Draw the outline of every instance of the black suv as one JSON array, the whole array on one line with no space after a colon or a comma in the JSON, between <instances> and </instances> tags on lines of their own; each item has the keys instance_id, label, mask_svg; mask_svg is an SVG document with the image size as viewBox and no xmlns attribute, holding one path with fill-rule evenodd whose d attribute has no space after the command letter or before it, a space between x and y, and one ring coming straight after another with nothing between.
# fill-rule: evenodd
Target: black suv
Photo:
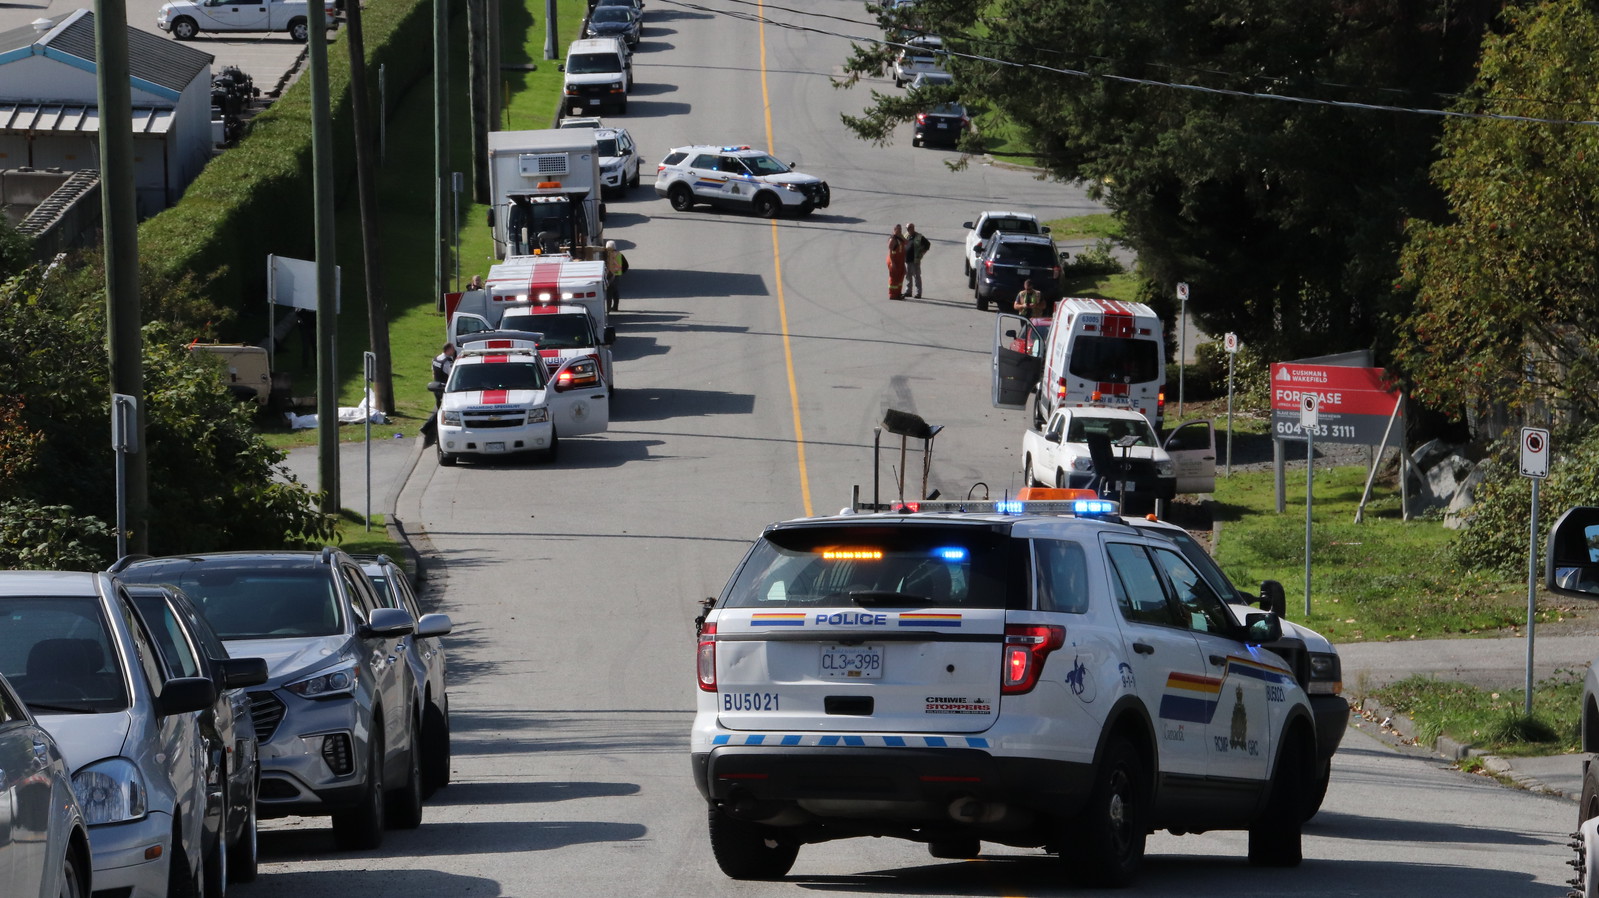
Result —
<instances>
[{"instance_id":1,"label":"black suv","mask_svg":"<svg viewBox=\"0 0 1599 898\"><path fill-rule=\"evenodd\" d=\"M1015 233L1000 231L988 242L974 272L973 281L977 309L986 311L992 301L1003 311L1010 311L1010 305L1029 279L1047 303L1052 304L1060 298L1060 280L1065 256L1048 235Z\"/></svg>"},{"instance_id":2,"label":"black suv","mask_svg":"<svg viewBox=\"0 0 1599 898\"><path fill-rule=\"evenodd\" d=\"M265 658L270 676L262 688L250 693L261 758L258 810L261 817L331 815L337 845L349 849L379 848L385 827L416 828L422 819L421 734L423 710L401 644L413 635L417 624L408 610L386 607L365 572L348 554L329 547L317 552L234 552L129 560L119 563L113 573L128 583L170 584L184 591L233 656Z\"/></svg>"}]
</instances>

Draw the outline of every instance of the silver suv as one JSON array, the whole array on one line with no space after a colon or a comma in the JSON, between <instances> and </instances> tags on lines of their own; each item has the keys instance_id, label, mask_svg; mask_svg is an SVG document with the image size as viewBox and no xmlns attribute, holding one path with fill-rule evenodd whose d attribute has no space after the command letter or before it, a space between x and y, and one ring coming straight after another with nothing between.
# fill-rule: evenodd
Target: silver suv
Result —
<instances>
[{"instance_id":1,"label":"silver suv","mask_svg":"<svg viewBox=\"0 0 1599 898\"><path fill-rule=\"evenodd\" d=\"M423 711L412 673L398 648L416 629L409 611L384 607L367 576L350 556L330 547L317 552L235 552L153 558L119 565L117 575L128 582L172 584L187 594L233 656L266 658L270 677L261 689L250 692L261 757L260 817L331 815L336 843L347 850L379 848L385 826L407 829L421 825L422 801L420 734Z\"/></svg>"},{"instance_id":2,"label":"silver suv","mask_svg":"<svg viewBox=\"0 0 1599 898\"><path fill-rule=\"evenodd\" d=\"M1219 594L1168 539L1126 524L1114 502L1088 499L1050 504L986 503L984 511L949 502L921 502L916 512L874 509L768 526L701 621L696 667L699 696L691 737L693 779L707 802L710 845L722 871L735 879L772 879L786 874L803 844L860 836L887 836L925 842L935 858L973 858L983 841L1056 851L1068 877L1091 885L1125 885L1135 877L1149 831L1247 830L1251 864L1288 867L1300 863L1304 796L1312 785L1316 744L1315 718L1291 666L1264 646L1283 637L1278 617L1256 611L1238 623Z\"/></svg>"},{"instance_id":3,"label":"silver suv","mask_svg":"<svg viewBox=\"0 0 1599 898\"><path fill-rule=\"evenodd\" d=\"M692 146L673 148L658 166L655 187L657 194L668 199L676 211L689 211L697 203L752 210L763 217L772 218L787 210L804 216L830 204L830 189L824 180L795 171L769 154L746 146Z\"/></svg>"}]
</instances>

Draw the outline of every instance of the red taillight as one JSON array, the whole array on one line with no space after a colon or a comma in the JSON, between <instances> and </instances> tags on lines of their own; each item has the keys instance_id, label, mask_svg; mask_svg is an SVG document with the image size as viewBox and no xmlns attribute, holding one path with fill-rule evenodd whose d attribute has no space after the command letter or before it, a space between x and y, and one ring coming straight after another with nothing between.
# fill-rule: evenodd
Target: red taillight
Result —
<instances>
[{"instance_id":1,"label":"red taillight","mask_svg":"<svg viewBox=\"0 0 1599 898\"><path fill-rule=\"evenodd\" d=\"M925 125L927 121L927 113L923 112L919 112L916 116L916 122L921 125Z\"/></svg>"},{"instance_id":2,"label":"red taillight","mask_svg":"<svg viewBox=\"0 0 1599 898\"><path fill-rule=\"evenodd\" d=\"M994 261L995 260L989 259L984 262L986 273L991 276L993 271Z\"/></svg>"},{"instance_id":3,"label":"red taillight","mask_svg":"<svg viewBox=\"0 0 1599 898\"><path fill-rule=\"evenodd\" d=\"M1029 692L1036 686L1049 653L1064 645L1065 628L1057 625L1007 625L1005 632L1002 678L1002 694L1023 694Z\"/></svg>"},{"instance_id":4,"label":"red taillight","mask_svg":"<svg viewBox=\"0 0 1599 898\"><path fill-rule=\"evenodd\" d=\"M1062 266L1057 265L1052 268L1052 275L1054 279L1059 280L1062 274Z\"/></svg>"},{"instance_id":5,"label":"red taillight","mask_svg":"<svg viewBox=\"0 0 1599 898\"><path fill-rule=\"evenodd\" d=\"M1062 377L1057 380L1056 390L1057 400L1064 399L1067 391L1067 383L1066 378Z\"/></svg>"},{"instance_id":6,"label":"red taillight","mask_svg":"<svg viewBox=\"0 0 1599 898\"><path fill-rule=\"evenodd\" d=\"M715 647L716 624L708 622L703 624L698 645L696 662L698 685L702 691L713 692L717 690Z\"/></svg>"}]
</instances>

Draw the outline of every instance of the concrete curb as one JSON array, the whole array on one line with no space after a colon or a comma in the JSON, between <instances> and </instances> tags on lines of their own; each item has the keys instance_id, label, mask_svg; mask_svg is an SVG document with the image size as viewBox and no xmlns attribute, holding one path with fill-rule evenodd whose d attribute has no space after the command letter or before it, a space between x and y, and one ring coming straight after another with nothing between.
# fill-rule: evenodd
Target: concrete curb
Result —
<instances>
[{"instance_id":1,"label":"concrete curb","mask_svg":"<svg viewBox=\"0 0 1599 898\"><path fill-rule=\"evenodd\" d=\"M1515 770L1513 760L1490 754L1446 736L1440 736L1430 748L1438 757L1455 762L1471 758L1478 759L1486 770L1495 776L1510 780L1519 788L1534 793L1568 798L1575 801L1577 797L1549 786L1535 777ZM1391 732L1406 743L1423 748L1430 747L1419 739L1413 719L1405 714L1392 711L1373 698L1363 699L1355 712Z\"/></svg>"},{"instance_id":2,"label":"concrete curb","mask_svg":"<svg viewBox=\"0 0 1599 898\"><path fill-rule=\"evenodd\" d=\"M426 557L416 549L404 521L399 518L397 513L398 501L427 446L427 438L420 432L413 442L412 452L403 467L403 474L398 478L385 495L382 505L382 512L385 518L385 530L388 538L402 546L404 568L409 572L414 590L420 594L422 581L427 577Z\"/></svg>"}]
</instances>

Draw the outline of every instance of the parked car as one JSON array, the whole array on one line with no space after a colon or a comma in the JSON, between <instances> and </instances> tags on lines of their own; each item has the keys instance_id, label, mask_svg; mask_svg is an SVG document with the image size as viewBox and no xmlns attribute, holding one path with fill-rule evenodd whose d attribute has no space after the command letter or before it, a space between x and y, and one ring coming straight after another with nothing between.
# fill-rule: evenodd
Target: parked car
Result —
<instances>
[{"instance_id":1,"label":"parked car","mask_svg":"<svg viewBox=\"0 0 1599 898\"><path fill-rule=\"evenodd\" d=\"M598 5L590 14L585 26L584 37L620 37L629 49L635 48L640 41L642 15L627 5Z\"/></svg>"},{"instance_id":2,"label":"parked car","mask_svg":"<svg viewBox=\"0 0 1599 898\"><path fill-rule=\"evenodd\" d=\"M355 556L377 589L380 602L386 607L403 609L417 620L416 632L405 652L423 710L421 739L422 751L421 767L424 798L449 784L451 757L449 706L446 679L446 659L441 637L452 631L453 623L447 614L422 614L414 591L404 570L386 555Z\"/></svg>"},{"instance_id":3,"label":"parked car","mask_svg":"<svg viewBox=\"0 0 1599 898\"><path fill-rule=\"evenodd\" d=\"M601 116L566 116L561 119L558 128L563 129L583 128L598 129L606 127Z\"/></svg>"},{"instance_id":4,"label":"parked car","mask_svg":"<svg viewBox=\"0 0 1599 898\"><path fill-rule=\"evenodd\" d=\"M892 66L895 87L904 87L918 76L927 73L947 73L944 66L947 56L943 50L942 39L936 36L919 36L907 41L906 48L900 51Z\"/></svg>"},{"instance_id":5,"label":"parked car","mask_svg":"<svg viewBox=\"0 0 1599 898\"><path fill-rule=\"evenodd\" d=\"M191 598L232 655L266 658L270 674L264 688L250 693L261 754L260 817L331 815L336 844L349 850L380 847L385 826L415 829L423 818L419 736L422 716L409 665L400 662L400 644L412 635L416 623L408 611L383 607L369 578L349 555L330 547L318 552L233 552L146 559L121 566L118 575L126 581L175 585Z\"/></svg>"},{"instance_id":6,"label":"parked car","mask_svg":"<svg viewBox=\"0 0 1599 898\"><path fill-rule=\"evenodd\" d=\"M989 242L972 275L975 303L978 309L986 311L992 302L1006 312L1028 280L1042 295L1043 302L1051 306L1060 298L1060 281L1065 258L1048 235L998 232Z\"/></svg>"},{"instance_id":7,"label":"parked car","mask_svg":"<svg viewBox=\"0 0 1599 898\"><path fill-rule=\"evenodd\" d=\"M208 896L224 894L227 882L250 882L256 878L258 865L256 800L260 779L259 749L248 688L266 683L269 671L263 658L232 658L223 644L186 595L173 586L127 585L128 592L148 628L168 677L206 677L216 684L218 696L212 706L198 713L206 748L210 803L206 811L205 892Z\"/></svg>"},{"instance_id":8,"label":"parked car","mask_svg":"<svg viewBox=\"0 0 1599 898\"><path fill-rule=\"evenodd\" d=\"M51 734L38 723L4 677L0 675L0 807L8 812L0 816L0 870L7 895L51 898L90 898L92 876L87 829L67 764Z\"/></svg>"},{"instance_id":9,"label":"parked car","mask_svg":"<svg viewBox=\"0 0 1599 898\"><path fill-rule=\"evenodd\" d=\"M55 738L69 770L89 835L93 883L97 893L138 898L199 895L204 878L204 824L210 784L199 716L217 700L217 686L205 677L172 677L163 669L153 639L123 586L105 573L3 571L0 582L0 670L45 729Z\"/></svg>"},{"instance_id":10,"label":"parked car","mask_svg":"<svg viewBox=\"0 0 1599 898\"><path fill-rule=\"evenodd\" d=\"M259 0L247 3L236 0L174 0L159 7L156 24L161 30L170 32L177 40L191 40L201 32L285 32L294 41L304 43L308 35L308 0ZM336 3L324 2L325 26L330 31L336 27Z\"/></svg>"},{"instance_id":11,"label":"parked car","mask_svg":"<svg viewBox=\"0 0 1599 898\"><path fill-rule=\"evenodd\" d=\"M622 193L639 185L640 153L629 132L624 128L602 128L595 131L601 168L601 190Z\"/></svg>"},{"instance_id":12,"label":"parked car","mask_svg":"<svg viewBox=\"0 0 1599 898\"><path fill-rule=\"evenodd\" d=\"M970 127L970 117L965 107L961 103L948 102L934 104L915 115L913 146L956 146Z\"/></svg>"},{"instance_id":13,"label":"parked car","mask_svg":"<svg viewBox=\"0 0 1599 898\"><path fill-rule=\"evenodd\" d=\"M1040 223L1036 215L1030 213L1001 210L989 210L981 213L975 221L964 222L962 226L970 231L964 238L963 270L968 278L968 287L976 287L973 278L974 268L982 257L989 239L997 232L1011 232L1037 234L1050 234L1049 227Z\"/></svg>"}]
</instances>

